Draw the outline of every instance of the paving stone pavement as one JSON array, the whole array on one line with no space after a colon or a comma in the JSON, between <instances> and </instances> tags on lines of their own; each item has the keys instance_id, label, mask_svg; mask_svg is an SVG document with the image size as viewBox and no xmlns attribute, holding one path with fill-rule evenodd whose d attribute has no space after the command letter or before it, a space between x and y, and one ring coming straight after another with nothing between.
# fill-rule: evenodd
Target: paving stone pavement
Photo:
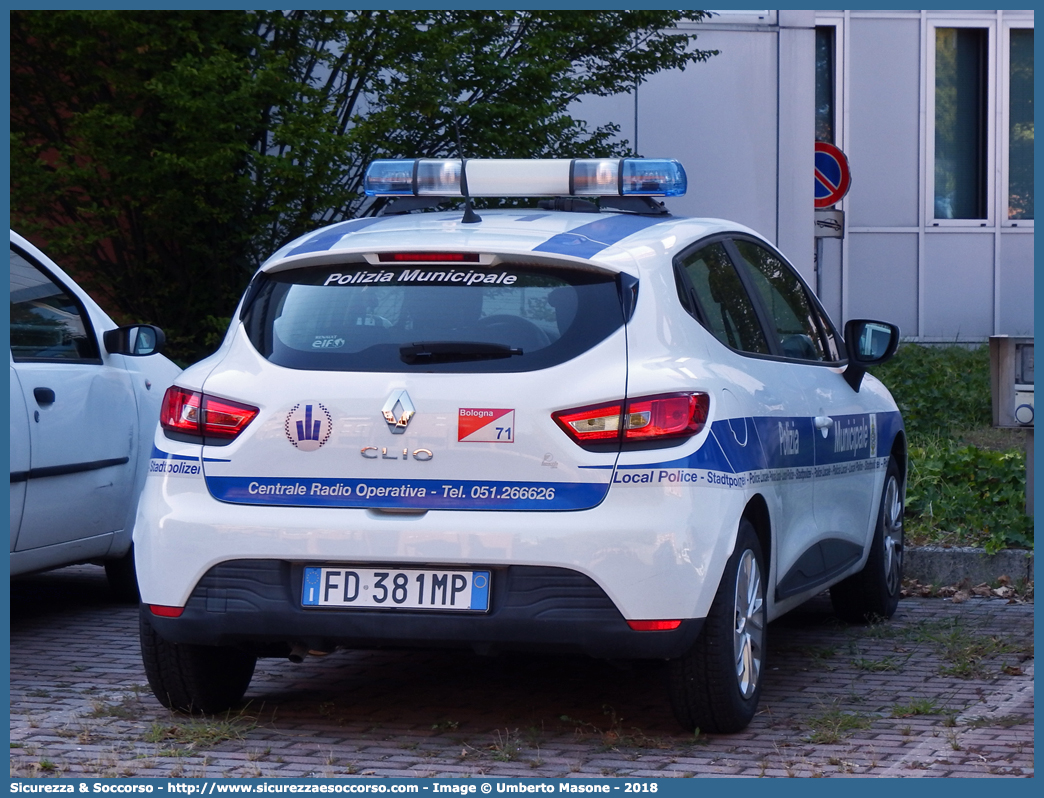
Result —
<instances>
[{"instance_id":1,"label":"paving stone pavement","mask_svg":"<svg viewBox=\"0 0 1044 798\"><path fill-rule=\"evenodd\" d=\"M296 665L283 660L260 660L245 707L223 718L193 719L165 711L149 692L139 655L136 608L112 603L101 568L80 566L11 581L11 776L219 777L472 776L659 778L697 776L989 777L1033 775L1033 604L974 598L960 603L938 598L905 598L891 622L855 628L836 622L825 594L769 626L769 657L760 712L746 731L732 736L681 733L668 709L661 667L644 664L627 669L584 658L510 654L483 658L468 652L344 651Z\"/></svg>"}]
</instances>

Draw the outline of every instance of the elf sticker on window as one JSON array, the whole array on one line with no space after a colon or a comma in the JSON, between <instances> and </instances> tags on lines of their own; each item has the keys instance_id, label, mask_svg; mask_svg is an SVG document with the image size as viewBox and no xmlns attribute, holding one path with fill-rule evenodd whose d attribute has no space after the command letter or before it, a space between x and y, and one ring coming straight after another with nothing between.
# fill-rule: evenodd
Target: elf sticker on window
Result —
<instances>
[{"instance_id":1,"label":"elf sticker on window","mask_svg":"<svg viewBox=\"0 0 1044 798\"><path fill-rule=\"evenodd\" d=\"M511 443L514 439L514 409L464 408L460 408L458 415L458 442L496 442Z\"/></svg>"}]
</instances>

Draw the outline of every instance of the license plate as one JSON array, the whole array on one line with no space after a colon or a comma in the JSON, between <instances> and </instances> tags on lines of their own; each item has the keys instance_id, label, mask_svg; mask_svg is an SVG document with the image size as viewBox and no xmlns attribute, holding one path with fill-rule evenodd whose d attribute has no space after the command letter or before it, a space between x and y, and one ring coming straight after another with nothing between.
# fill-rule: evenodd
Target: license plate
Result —
<instances>
[{"instance_id":1,"label":"license plate","mask_svg":"<svg viewBox=\"0 0 1044 798\"><path fill-rule=\"evenodd\" d=\"M389 568L363 568L348 566L309 566L304 569L302 606L323 607L457 611L487 611L489 607L490 571L453 571L401 570Z\"/></svg>"}]
</instances>

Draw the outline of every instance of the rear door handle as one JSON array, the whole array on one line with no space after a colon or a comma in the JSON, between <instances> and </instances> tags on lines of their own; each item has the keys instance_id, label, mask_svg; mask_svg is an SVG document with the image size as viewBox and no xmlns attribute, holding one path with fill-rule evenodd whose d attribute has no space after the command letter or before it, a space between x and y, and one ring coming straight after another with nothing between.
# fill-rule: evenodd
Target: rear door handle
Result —
<instances>
[{"instance_id":1,"label":"rear door handle","mask_svg":"<svg viewBox=\"0 0 1044 798\"><path fill-rule=\"evenodd\" d=\"M834 425L834 420L828 416L818 416L814 418L814 427L821 432L823 437L827 437L829 430Z\"/></svg>"},{"instance_id":2,"label":"rear door handle","mask_svg":"<svg viewBox=\"0 0 1044 798\"><path fill-rule=\"evenodd\" d=\"M40 406L54 404L56 397L54 390L44 387L38 387L33 390L34 397Z\"/></svg>"}]
</instances>

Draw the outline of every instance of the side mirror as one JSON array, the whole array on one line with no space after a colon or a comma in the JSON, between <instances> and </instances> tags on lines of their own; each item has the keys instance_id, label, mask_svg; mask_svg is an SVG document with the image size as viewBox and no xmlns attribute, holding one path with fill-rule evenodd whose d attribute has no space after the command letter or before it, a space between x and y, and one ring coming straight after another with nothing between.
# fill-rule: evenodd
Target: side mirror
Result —
<instances>
[{"instance_id":1,"label":"side mirror","mask_svg":"<svg viewBox=\"0 0 1044 798\"><path fill-rule=\"evenodd\" d=\"M165 335L161 329L153 325L132 325L103 332L103 341L106 351L112 354L118 354L130 356L146 356L159 353L165 343Z\"/></svg>"},{"instance_id":2,"label":"side mirror","mask_svg":"<svg viewBox=\"0 0 1044 798\"><path fill-rule=\"evenodd\" d=\"M861 319L847 321L844 330L845 347L849 363L843 375L853 390L858 391L867 368L882 364L890 359L895 353L899 345L900 333L898 326L887 322Z\"/></svg>"}]
</instances>

